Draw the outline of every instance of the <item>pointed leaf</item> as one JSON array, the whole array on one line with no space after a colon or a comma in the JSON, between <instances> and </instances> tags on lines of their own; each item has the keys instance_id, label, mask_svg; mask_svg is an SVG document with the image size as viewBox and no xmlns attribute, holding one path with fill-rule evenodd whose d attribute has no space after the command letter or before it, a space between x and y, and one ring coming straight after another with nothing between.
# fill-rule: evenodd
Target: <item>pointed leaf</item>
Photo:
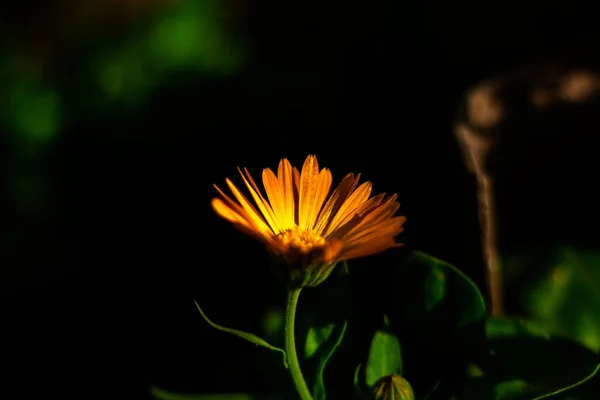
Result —
<instances>
[{"instance_id":1,"label":"pointed leaf","mask_svg":"<svg viewBox=\"0 0 600 400\"><path fill-rule=\"evenodd\" d=\"M326 365L341 343L347 328L347 322L344 321L342 324L329 324L322 326L315 326L310 328L307 337L305 351L305 358L310 359L314 357L318 358L313 387L313 396L315 400L324 400L326 396L324 380L324 373Z\"/></svg>"},{"instance_id":2,"label":"pointed leaf","mask_svg":"<svg viewBox=\"0 0 600 400\"><path fill-rule=\"evenodd\" d=\"M213 322L207 317L200 307L196 301L195 303L197 308L201 315L208 324L212 327L218 330L231 334L235 335L253 343L273 351L279 352L282 354L282 358L285 368L288 368L287 356L284 350L280 348L271 345L263 339L254 334L230 328L224 327Z\"/></svg>"},{"instance_id":3,"label":"pointed leaf","mask_svg":"<svg viewBox=\"0 0 600 400\"><path fill-rule=\"evenodd\" d=\"M325 399L325 368L332 362L336 363L342 358L333 357L334 353L349 350L347 347L341 348L341 343L346 333L347 322L352 312L353 292L352 282L348 273L338 267L337 272L320 285L308 291L302 300L297 318L297 331L298 342L303 344L305 348L298 348L304 357L302 369L315 400ZM326 389L331 390L330 396L345 396L344 391L352 392L351 386L332 385ZM342 369L347 365L336 365ZM339 264L344 267L345 263Z\"/></svg>"},{"instance_id":4,"label":"pointed leaf","mask_svg":"<svg viewBox=\"0 0 600 400\"><path fill-rule=\"evenodd\" d=\"M393 282L387 290L392 293L388 310L392 329L402 344L402 356L404 375L411 383L416 393L429 393L439 381L454 382L460 379L468 361L478 361L487 357L484 326L486 311L484 299L477 287L464 273L448 263L416 250L404 263L400 263L396 269Z\"/></svg>"},{"instance_id":5,"label":"pointed leaf","mask_svg":"<svg viewBox=\"0 0 600 400\"><path fill-rule=\"evenodd\" d=\"M437 318L439 324L452 325L457 329L484 318L486 311L485 302L479 290L472 280L455 267L448 263L419 251L415 251L402 270L401 275L406 278L402 287L410 290L406 293L411 295L413 300L409 306L416 308L413 312ZM451 312L447 315L439 313L443 309Z\"/></svg>"},{"instance_id":6,"label":"pointed leaf","mask_svg":"<svg viewBox=\"0 0 600 400\"><path fill-rule=\"evenodd\" d=\"M354 381L353 381L356 394L359 395L364 395L365 393L364 382L364 372L362 366L362 364L359 364L356 369L354 375Z\"/></svg>"},{"instance_id":7,"label":"pointed leaf","mask_svg":"<svg viewBox=\"0 0 600 400\"><path fill-rule=\"evenodd\" d=\"M370 348L365 370L365 374L366 384L370 387L380 379L386 376L395 374L402 375L402 361L400 344L397 337L389 328L389 323L385 317L383 327L376 331L373 337Z\"/></svg>"}]
</instances>

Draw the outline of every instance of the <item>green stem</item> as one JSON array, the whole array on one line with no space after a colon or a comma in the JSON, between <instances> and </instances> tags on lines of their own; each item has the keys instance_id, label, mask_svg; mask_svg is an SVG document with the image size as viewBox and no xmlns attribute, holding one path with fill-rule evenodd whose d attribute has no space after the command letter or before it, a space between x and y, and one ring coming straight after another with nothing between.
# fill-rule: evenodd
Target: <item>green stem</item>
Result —
<instances>
[{"instance_id":1,"label":"green stem","mask_svg":"<svg viewBox=\"0 0 600 400\"><path fill-rule=\"evenodd\" d=\"M285 350L287 354L289 366L289 370L293 381L301 400L313 400L312 396L301 371L295 345L295 317L298 300L301 290L301 288L289 288L286 310L285 331Z\"/></svg>"}]
</instances>

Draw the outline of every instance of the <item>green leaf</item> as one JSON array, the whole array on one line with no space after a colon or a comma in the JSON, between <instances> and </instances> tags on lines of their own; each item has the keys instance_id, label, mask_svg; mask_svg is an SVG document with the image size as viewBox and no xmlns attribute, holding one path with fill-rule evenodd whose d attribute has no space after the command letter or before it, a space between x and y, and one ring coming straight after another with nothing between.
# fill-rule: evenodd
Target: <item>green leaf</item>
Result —
<instances>
[{"instance_id":1,"label":"green leaf","mask_svg":"<svg viewBox=\"0 0 600 400\"><path fill-rule=\"evenodd\" d=\"M412 264L417 268L424 268L428 269L425 281L424 294L424 302L427 310L432 311L442 306L444 302L454 302L458 309L456 324L459 329L469 324L477 321L484 317L486 312L485 302L483 297L474 282L457 268L441 260L420 252L414 252Z\"/></svg>"},{"instance_id":2,"label":"green leaf","mask_svg":"<svg viewBox=\"0 0 600 400\"><path fill-rule=\"evenodd\" d=\"M346 346L341 346L342 340L346 341L347 327L348 321L352 315L354 297L351 277L345 269L345 263L340 263L330 277L321 284L304 293L299 306L297 317L297 336L299 346L298 350L302 357L302 370L315 400L325 398L325 369L333 363L336 368L336 376L344 375L343 369L351 364L345 363L345 358L353 348ZM344 398L347 392L352 393L352 386L332 385L327 387L327 395L334 398Z\"/></svg>"},{"instance_id":3,"label":"green leaf","mask_svg":"<svg viewBox=\"0 0 600 400\"><path fill-rule=\"evenodd\" d=\"M475 323L484 321L486 314L486 308L484 298L473 281L457 268L448 263L419 251L414 251L409 259L397 270L396 283L397 292L395 305L400 312L402 318L395 318L391 314L392 322L400 321L419 336L426 335L432 338L436 344L445 344L446 340L455 332Z\"/></svg>"},{"instance_id":4,"label":"green leaf","mask_svg":"<svg viewBox=\"0 0 600 400\"><path fill-rule=\"evenodd\" d=\"M421 252L415 251L403 266L399 269L397 279L399 307L406 311L405 316L408 320L403 322L411 322L411 330L421 333L420 327L428 327L427 332L443 335L447 335L448 331L438 331L439 328L458 330L483 319L486 313L485 301L474 282L459 270L450 264Z\"/></svg>"},{"instance_id":5,"label":"green leaf","mask_svg":"<svg viewBox=\"0 0 600 400\"><path fill-rule=\"evenodd\" d=\"M157 400L267 400L267 397L263 396L256 396L247 394L237 393L199 394L178 394L165 391L157 387L151 387L150 390L152 397Z\"/></svg>"},{"instance_id":6,"label":"green leaf","mask_svg":"<svg viewBox=\"0 0 600 400\"><path fill-rule=\"evenodd\" d=\"M353 380L355 391L357 395L364 395L365 393L364 383L364 379L362 379L364 376L364 372L362 366L362 364L359 364L355 370L354 374L354 378Z\"/></svg>"},{"instance_id":7,"label":"green leaf","mask_svg":"<svg viewBox=\"0 0 600 400\"><path fill-rule=\"evenodd\" d=\"M312 358L317 352L322 345L328 340L329 340L335 328L335 324L330 324L319 326L313 326L309 329L306 340L305 349L305 358L308 359Z\"/></svg>"},{"instance_id":8,"label":"green leaf","mask_svg":"<svg viewBox=\"0 0 600 400\"><path fill-rule=\"evenodd\" d=\"M399 264L389 282L384 284L385 294L390 299L385 312L390 318L391 328L398 337L402 347L403 376L410 382L416 393L429 393L439 381L445 382L442 386L455 385L463 375L468 361L478 362L487 358L484 325L486 314L485 302L482 295L472 280L449 263L415 250L405 262Z\"/></svg>"},{"instance_id":9,"label":"green leaf","mask_svg":"<svg viewBox=\"0 0 600 400\"><path fill-rule=\"evenodd\" d=\"M324 374L325 368L328 362L340 345L343 339L347 326L347 321L340 324L329 324L321 326L311 326L308 332L305 347L305 358L308 359L318 357L313 388L313 396L315 400L322 400L326 398L326 394L324 380Z\"/></svg>"},{"instance_id":10,"label":"green leaf","mask_svg":"<svg viewBox=\"0 0 600 400\"><path fill-rule=\"evenodd\" d=\"M580 387L594 376L600 368L600 358L588 349L574 342L553 335L531 322L521 320L504 318L487 320L486 329L492 355L491 362L492 368L488 369L482 377L470 379L460 400L480 399L501 400L536 400L551 397L561 398L575 393L573 389Z\"/></svg>"},{"instance_id":11,"label":"green leaf","mask_svg":"<svg viewBox=\"0 0 600 400\"><path fill-rule=\"evenodd\" d=\"M563 333L579 341L594 351L600 351L600 253L569 248L561 248L553 255L543 260L537 265L530 266L539 274L539 269L543 269L541 278L536 279L529 287L525 288L524 307L530 317L553 331Z\"/></svg>"},{"instance_id":12,"label":"green leaf","mask_svg":"<svg viewBox=\"0 0 600 400\"><path fill-rule=\"evenodd\" d=\"M284 350L280 348L273 346L267 342L263 339L254 334L230 328L224 327L213 322L207 317L200 307L196 301L195 303L197 308L201 315L208 324L212 327L218 330L231 334L235 335L251 342L255 344L263 347L273 351L279 352L282 354L282 358L285 368L288 368L287 356Z\"/></svg>"},{"instance_id":13,"label":"green leaf","mask_svg":"<svg viewBox=\"0 0 600 400\"><path fill-rule=\"evenodd\" d=\"M402 375L402 363L400 343L397 337L389 328L389 321L385 316L383 327L376 331L372 339L365 370L365 375L366 383L370 388L377 381L385 376L395 374Z\"/></svg>"}]
</instances>

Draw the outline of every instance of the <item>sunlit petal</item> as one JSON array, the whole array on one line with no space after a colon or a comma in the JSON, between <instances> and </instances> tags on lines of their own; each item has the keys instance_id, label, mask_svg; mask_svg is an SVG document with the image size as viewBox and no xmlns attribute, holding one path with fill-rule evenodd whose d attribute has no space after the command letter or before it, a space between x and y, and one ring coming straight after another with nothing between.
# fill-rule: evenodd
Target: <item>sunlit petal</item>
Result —
<instances>
[{"instance_id":1,"label":"sunlit petal","mask_svg":"<svg viewBox=\"0 0 600 400\"><path fill-rule=\"evenodd\" d=\"M211 202L211 206L216 213L223 218L229 221L238 229L244 233L257 239L267 244L272 243L270 235L264 236L243 216L231 208L222 200L218 198L214 198Z\"/></svg>"},{"instance_id":2,"label":"sunlit petal","mask_svg":"<svg viewBox=\"0 0 600 400\"><path fill-rule=\"evenodd\" d=\"M347 217L352 215L359 206L369 198L372 188L372 184L367 181L360 185L341 206L339 210L333 218L330 224L325 231L323 235L327 236L337 228Z\"/></svg>"},{"instance_id":3,"label":"sunlit petal","mask_svg":"<svg viewBox=\"0 0 600 400\"><path fill-rule=\"evenodd\" d=\"M323 235L325 230L328 226L350 194L355 190L360 177L360 173L355 179L354 174L347 174L342 180L338 186L334 191L321 211L316 222L315 231L321 235Z\"/></svg>"},{"instance_id":4,"label":"sunlit petal","mask_svg":"<svg viewBox=\"0 0 600 400\"><path fill-rule=\"evenodd\" d=\"M255 226L263 233L272 232L272 230L268 224L264 220L260 213L254 208L250 202L237 188L229 179L226 179L226 183L232 192L239 203L243 208L246 212L248 216L252 221Z\"/></svg>"},{"instance_id":5,"label":"sunlit petal","mask_svg":"<svg viewBox=\"0 0 600 400\"><path fill-rule=\"evenodd\" d=\"M285 218L285 208L283 200L283 196L282 191L276 176L270 169L267 168L263 170L262 177L263 185L265 189L266 194L275 216L278 222L278 232L283 231L279 229L283 224L281 223Z\"/></svg>"},{"instance_id":6,"label":"sunlit petal","mask_svg":"<svg viewBox=\"0 0 600 400\"><path fill-rule=\"evenodd\" d=\"M315 199L319 182L319 166L316 157L312 155L309 155L303 165L300 178L299 195L298 226L303 230L307 230L311 228L310 223L311 212Z\"/></svg>"},{"instance_id":7,"label":"sunlit petal","mask_svg":"<svg viewBox=\"0 0 600 400\"><path fill-rule=\"evenodd\" d=\"M294 193L294 185L293 170L290 162L286 159L281 159L278 169L278 179L279 185L282 191L283 201L283 210L281 211L282 215L279 215L280 220L283 229L291 229L295 224L295 209L296 205Z\"/></svg>"}]
</instances>

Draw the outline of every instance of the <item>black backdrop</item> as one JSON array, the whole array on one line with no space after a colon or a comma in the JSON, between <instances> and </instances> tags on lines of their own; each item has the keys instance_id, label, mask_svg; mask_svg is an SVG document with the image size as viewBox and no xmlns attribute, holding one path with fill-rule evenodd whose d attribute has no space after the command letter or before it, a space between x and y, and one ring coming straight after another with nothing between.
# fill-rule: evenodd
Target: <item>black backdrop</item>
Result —
<instances>
[{"instance_id":1,"label":"black backdrop","mask_svg":"<svg viewBox=\"0 0 600 400\"><path fill-rule=\"evenodd\" d=\"M192 304L196 298L211 317L222 324L258 332L261 312L268 306L281 303L283 293L265 267L263 249L214 215L208 203L215 194L212 185L237 176L236 166L246 166L257 176L263 167L275 168L280 158L287 157L297 166L311 152L339 178L348 172L360 172L375 185L375 191L397 192L408 222L401 241L456 264L478 282L483 283L474 179L465 169L451 130L456 108L466 89L478 80L526 63L538 61L583 42L593 43L593 17L582 1L554 7L543 2L488 4L467 1L407 3L381 1L361 4L247 4L245 17L237 33L247 38L251 51L246 69L234 78L206 79L183 73L154 93L137 114L75 115L45 157L43 166L51 196L44 213L33 216L20 214L7 193L4 218L2 330L5 334L0 359L8 381L16 383L20 393L6 398L31 398L34 390L64 398L86 398L102 392L105 398L145 398L150 383L178 391L270 391L270 386L256 360L265 356L265 351L207 328ZM7 141L2 153L12 152ZM4 170L7 183L12 171Z\"/></svg>"}]
</instances>

